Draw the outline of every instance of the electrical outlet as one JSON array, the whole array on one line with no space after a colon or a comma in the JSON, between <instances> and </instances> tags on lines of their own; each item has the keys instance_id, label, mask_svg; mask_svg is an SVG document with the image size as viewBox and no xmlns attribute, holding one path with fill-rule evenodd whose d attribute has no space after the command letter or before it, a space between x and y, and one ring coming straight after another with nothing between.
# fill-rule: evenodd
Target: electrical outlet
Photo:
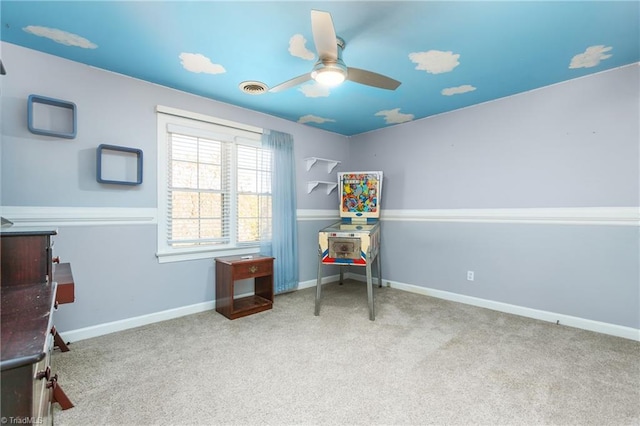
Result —
<instances>
[{"instance_id":1,"label":"electrical outlet","mask_svg":"<svg viewBox=\"0 0 640 426\"><path fill-rule=\"evenodd\" d=\"M474 281L474 271L467 271L467 280L470 281Z\"/></svg>"}]
</instances>

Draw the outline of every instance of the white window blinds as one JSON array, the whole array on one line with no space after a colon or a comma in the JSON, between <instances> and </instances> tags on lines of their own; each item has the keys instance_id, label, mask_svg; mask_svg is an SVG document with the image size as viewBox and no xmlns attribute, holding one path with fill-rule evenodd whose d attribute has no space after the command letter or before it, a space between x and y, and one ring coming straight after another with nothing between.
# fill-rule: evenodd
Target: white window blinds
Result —
<instances>
[{"instance_id":1,"label":"white window blinds","mask_svg":"<svg viewBox=\"0 0 640 426\"><path fill-rule=\"evenodd\" d=\"M262 239L269 239L271 235L271 213L272 209L271 200L271 153L266 150L248 146L239 145L237 149L237 200L238 222L238 241L242 243L258 242Z\"/></svg>"},{"instance_id":2,"label":"white window blinds","mask_svg":"<svg viewBox=\"0 0 640 426\"><path fill-rule=\"evenodd\" d=\"M168 243L173 246L214 245L228 245L231 240L231 169L230 165L231 143L174 133L170 133L169 150L168 156L171 160L168 165L167 213L168 217L167 238Z\"/></svg>"},{"instance_id":3,"label":"white window blinds","mask_svg":"<svg viewBox=\"0 0 640 426\"><path fill-rule=\"evenodd\" d=\"M238 249L245 247L258 247L259 243L271 237L271 166L272 155L270 151L261 147L259 135L240 130L184 118L159 114L159 141L164 141L165 160L160 160L165 173L159 175L159 198L159 215L165 218L159 226L159 255L186 252Z\"/></svg>"}]
</instances>

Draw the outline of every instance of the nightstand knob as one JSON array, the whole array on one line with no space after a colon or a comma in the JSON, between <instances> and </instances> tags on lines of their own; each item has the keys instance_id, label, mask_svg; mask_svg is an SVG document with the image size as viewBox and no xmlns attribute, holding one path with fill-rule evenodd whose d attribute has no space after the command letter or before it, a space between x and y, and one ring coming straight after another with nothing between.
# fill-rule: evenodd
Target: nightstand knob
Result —
<instances>
[{"instance_id":1,"label":"nightstand knob","mask_svg":"<svg viewBox=\"0 0 640 426\"><path fill-rule=\"evenodd\" d=\"M258 268L257 266L253 265L249 268L250 273L254 273L257 272Z\"/></svg>"}]
</instances>

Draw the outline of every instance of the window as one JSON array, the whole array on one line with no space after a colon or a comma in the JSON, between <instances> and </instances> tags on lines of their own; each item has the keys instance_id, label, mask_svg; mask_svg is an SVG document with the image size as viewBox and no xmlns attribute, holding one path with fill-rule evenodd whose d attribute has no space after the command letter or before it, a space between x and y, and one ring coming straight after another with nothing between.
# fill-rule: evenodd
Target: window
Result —
<instances>
[{"instance_id":1,"label":"window","mask_svg":"<svg viewBox=\"0 0 640 426\"><path fill-rule=\"evenodd\" d=\"M175 111L164 107L158 107L158 160L158 257L161 262L212 257L234 254L258 253L260 241L271 238L271 152L261 147L261 130L200 115L181 112L179 117Z\"/></svg>"}]
</instances>

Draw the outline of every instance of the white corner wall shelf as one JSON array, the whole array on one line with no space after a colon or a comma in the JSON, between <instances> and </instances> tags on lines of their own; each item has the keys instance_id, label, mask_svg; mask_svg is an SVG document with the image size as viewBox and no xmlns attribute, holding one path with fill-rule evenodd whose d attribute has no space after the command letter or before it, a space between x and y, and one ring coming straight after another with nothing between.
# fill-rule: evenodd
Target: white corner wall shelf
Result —
<instances>
[{"instance_id":1,"label":"white corner wall shelf","mask_svg":"<svg viewBox=\"0 0 640 426\"><path fill-rule=\"evenodd\" d=\"M329 195L337 186L337 182L317 181L308 181L307 184L307 193L311 193L314 189L320 185L322 185L326 187L326 194Z\"/></svg>"},{"instance_id":2,"label":"white corner wall shelf","mask_svg":"<svg viewBox=\"0 0 640 426\"><path fill-rule=\"evenodd\" d=\"M327 173L331 173L334 168L339 164L340 164L340 161L334 160L315 157L309 157L304 159L306 164L306 170L309 171L313 166L317 162L322 162L327 163Z\"/></svg>"}]
</instances>

